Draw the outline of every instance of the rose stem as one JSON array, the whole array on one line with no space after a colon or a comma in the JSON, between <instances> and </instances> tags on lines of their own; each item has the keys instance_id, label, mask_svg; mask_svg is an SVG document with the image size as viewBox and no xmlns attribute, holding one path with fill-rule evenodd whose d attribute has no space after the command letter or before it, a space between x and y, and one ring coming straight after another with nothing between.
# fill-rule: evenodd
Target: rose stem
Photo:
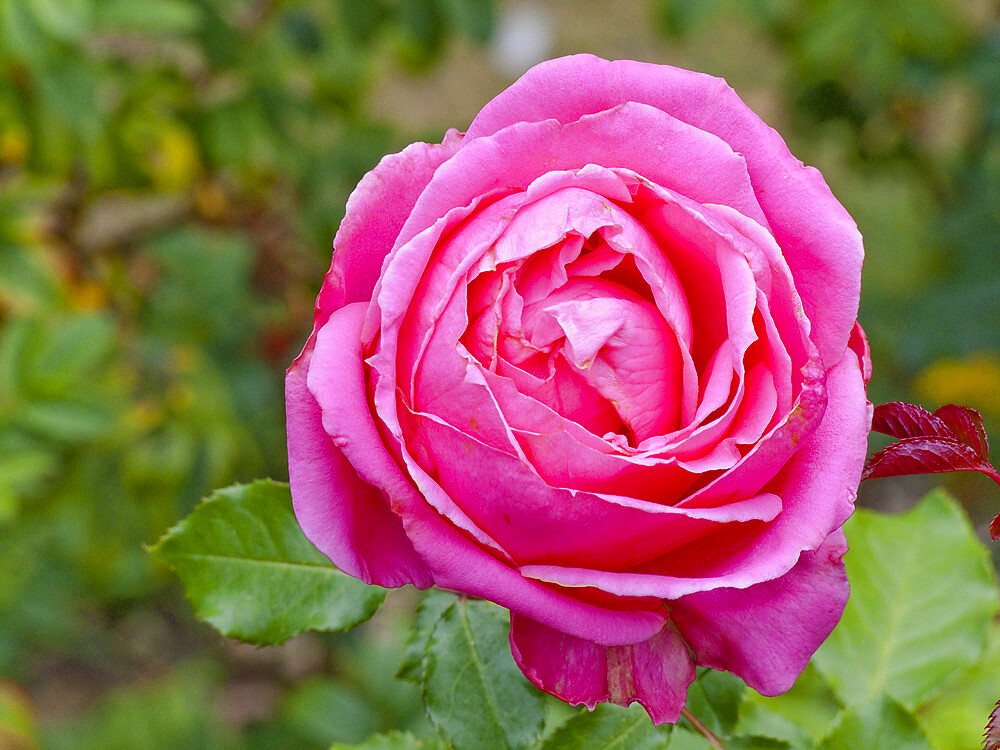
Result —
<instances>
[{"instance_id":1,"label":"rose stem","mask_svg":"<svg viewBox=\"0 0 1000 750\"><path fill-rule=\"evenodd\" d=\"M716 750L725 750L725 748L718 736L717 736L685 707L681 711L682 716L688 720L691 724L709 743Z\"/></svg>"}]
</instances>

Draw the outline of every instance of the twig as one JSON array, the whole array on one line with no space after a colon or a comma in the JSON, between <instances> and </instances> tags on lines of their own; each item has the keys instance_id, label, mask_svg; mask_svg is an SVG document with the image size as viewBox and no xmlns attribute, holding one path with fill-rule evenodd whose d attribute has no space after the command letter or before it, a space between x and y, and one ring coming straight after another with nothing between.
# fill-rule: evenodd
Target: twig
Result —
<instances>
[{"instance_id":1,"label":"twig","mask_svg":"<svg viewBox=\"0 0 1000 750\"><path fill-rule=\"evenodd\" d=\"M695 729L699 733L704 737L715 750L726 750L719 737L717 736L685 707L681 711L682 716L688 720L688 721Z\"/></svg>"}]
</instances>

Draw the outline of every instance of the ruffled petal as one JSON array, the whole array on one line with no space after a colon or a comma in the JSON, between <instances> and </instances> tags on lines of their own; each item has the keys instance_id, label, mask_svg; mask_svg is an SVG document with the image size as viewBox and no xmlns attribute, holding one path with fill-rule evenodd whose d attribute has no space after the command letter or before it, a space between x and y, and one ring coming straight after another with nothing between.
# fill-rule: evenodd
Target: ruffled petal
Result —
<instances>
[{"instance_id":1,"label":"ruffled petal","mask_svg":"<svg viewBox=\"0 0 1000 750\"><path fill-rule=\"evenodd\" d=\"M311 414L323 422L305 423L295 410L291 416L302 427L289 428L291 443L305 442L306 435L327 435L350 464L339 464L340 469L349 469L360 487L358 476L382 493L393 513L401 518L407 537L423 567L423 576L413 582L424 587L430 583L494 601L504 607L595 642L614 645L645 640L661 629L666 613L631 609L628 600L621 601L621 609L609 609L581 601L544 584L526 579L437 513L404 475L386 447L369 409L363 381L360 338L366 306L356 303L335 313L316 338L315 351L299 362L308 362L306 385L320 407ZM293 498L298 497L297 513L306 533L330 559L356 559L367 551L353 542L358 533L367 532L364 524L378 522L378 508L359 509L356 517L363 525L356 530L341 518L351 509L335 491L343 477L316 471L317 452L295 449L294 467L291 471ZM301 391L293 391L294 401L304 402ZM385 544L388 540L371 538L372 545ZM360 567L347 571L362 578Z\"/></svg>"},{"instance_id":2,"label":"ruffled petal","mask_svg":"<svg viewBox=\"0 0 1000 750\"><path fill-rule=\"evenodd\" d=\"M515 661L531 682L541 689L573 705L583 704L592 709L600 702L611 702L625 707L636 701L642 704L656 724L677 722L685 702L687 687L695 678L694 664L682 639L669 623L647 640L634 644L608 647L575 637L515 614L511 619L510 642Z\"/></svg>"},{"instance_id":3,"label":"ruffled petal","mask_svg":"<svg viewBox=\"0 0 1000 750\"><path fill-rule=\"evenodd\" d=\"M621 572L542 565L522 566L522 574L561 586L587 586L620 596L657 596L671 601L693 593L721 588L744 588L785 575L796 564L802 551L817 549L835 529L840 528L853 510L871 422L871 406L866 402L860 363L851 349L828 377L829 404L819 427L801 446L774 479L766 484L764 490L781 498L783 511L767 524L726 524L713 534L704 535L654 561ZM730 498L747 495L736 488Z\"/></svg>"},{"instance_id":4,"label":"ruffled petal","mask_svg":"<svg viewBox=\"0 0 1000 750\"><path fill-rule=\"evenodd\" d=\"M370 300L383 263L420 194L431 179L436 169L453 155L461 143L461 136L455 131L450 131L442 144L412 143L401 152L384 156L377 166L364 176L347 201L346 212L335 238L332 262L317 303L318 326L326 322L319 314L328 315L344 304Z\"/></svg>"},{"instance_id":5,"label":"ruffled petal","mask_svg":"<svg viewBox=\"0 0 1000 750\"><path fill-rule=\"evenodd\" d=\"M722 79L674 67L623 60L609 61L589 55L574 55L545 62L533 68L484 107L467 130L466 148L517 123L557 120L565 124L628 102L640 102L657 108L701 130L717 136L745 159L756 196L767 221L741 209L742 213L770 229L781 246L793 274L807 314L813 325L813 339L827 368L840 360L857 316L863 256L862 238L849 214L833 196L818 170L804 166L791 154L780 135L761 120ZM684 194L706 203L690 192Z\"/></svg>"},{"instance_id":6,"label":"ruffled petal","mask_svg":"<svg viewBox=\"0 0 1000 750\"><path fill-rule=\"evenodd\" d=\"M723 588L687 596L671 604L671 617L694 652L699 665L729 671L739 676L750 686L764 695L778 695L791 687L815 651L831 633L841 616L849 595L849 586L842 558L848 548L844 534L839 528L815 551L804 552L795 566L784 576L743 589Z\"/></svg>"},{"instance_id":7,"label":"ruffled petal","mask_svg":"<svg viewBox=\"0 0 1000 750\"><path fill-rule=\"evenodd\" d=\"M306 385L313 358L313 343L311 339L307 348L288 372L286 378L286 409L290 484L296 516L306 536L341 570L367 583L396 588L409 583L425 589L433 583L430 573L406 537L401 521L389 508L380 490L363 480L324 428L320 406ZM336 314L349 322L363 314L363 306L359 303L344 308ZM339 375L349 380L356 374L346 367ZM357 350L357 345L348 343L347 351ZM356 375L360 379L360 359L357 360Z\"/></svg>"}]
</instances>

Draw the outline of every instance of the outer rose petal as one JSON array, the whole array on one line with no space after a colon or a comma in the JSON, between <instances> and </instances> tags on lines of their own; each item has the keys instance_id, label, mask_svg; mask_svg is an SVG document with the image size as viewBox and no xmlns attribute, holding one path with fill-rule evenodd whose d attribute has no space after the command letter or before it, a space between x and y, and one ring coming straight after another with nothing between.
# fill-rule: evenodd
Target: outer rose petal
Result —
<instances>
[{"instance_id":1,"label":"outer rose petal","mask_svg":"<svg viewBox=\"0 0 1000 750\"><path fill-rule=\"evenodd\" d=\"M312 359L312 338L303 353L288 371L286 378L286 399L289 470L295 513L306 536L341 570L368 583L394 588L411 582L422 589L434 584L430 574L405 535L400 519L390 511L380 491L362 480L323 428L320 408L305 384Z\"/></svg>"},{"instance_id":2,"label":"outer rose petal","mask_svg":"<svg viewBox=\"0 0 1000 750\"><path fill-rule=\"evenodd\" d=\"M795 567L782 577L744 589L724 588L690 595L670 604L671 616L695 654L699 665L726 670L738 675L749 685L764 695L777 695L790 689L812 655L828 636L840 619L850 591L842 556L848 550L843 530L837 529L817 550L803 553Z\"/></svg>"},{"instance_id":3,"label":"outer rose petal","mask_svg":"<svg viewBox=\"0 0 1000 750\"><path fill-rule=\"evenodd\" d=\"M627 572L613 572L584 568L562 568L550 565L523 565L522 574L564 586L589 586L619 596L655 596L671 600L724 587L743 588L780 577L793 568L803 550L816 550L851 514L864 461L872 411L866 401L860 363L852 350L848 350L839 364L828 375L829 404L817 430L805 440L776 477L762 489L783 499L783 511L757 534L734 525L671 551L660 559ZM733 480L730 498L745 497L747 488Z\"/></svg>"},{"instance_id":4,"label":"outer rose petal","mask_svg":"<svg viewBox=\"0 0 1000 750\"><path fill-rule=\"evenodd\" d=\"M401 152L384 156L376 167L366 174L347 200L345 216L335 236L332 263L317 302L317 323L321 325L320 312L327 314L347 303L370 300L381 270L382 264L418 198L438 167L453 155L461 143L461 135L451 129L441 144L412 143Z\"/></svg>"},{"instance_id":5,"label":"outer rose petal","mask_svg":"<svg viewBox=\"0 0 1000 750\"><path fill-rule=\"evenodd\" d=\"M321 411L322 425L310 424L311 433L330 436L356 473L379 490L402 520L408 538L436 585L488 599L514 611L595 641L611 645L644 641L662 628L666 613L633 608L647 603L623 600L620 609L608 609L586 603L556 589L522 577L519 572L500 561L437 513L409 482L387 450L369 409L363 378L360 337L366 310L359 302L336 311L316 337L315 349L309 362L307 384ZM310 471L317 471L307 462L318 458L315 452L298 454L292 476L293 488L301 483L306 489L298 494L296 512L307 535L329 556L349 557L341 547L372 565L372 549L356 545L345 517L352 518L354 496L338 489L348 484L348 477L331 474L308 483ZM303 440L302 433L289 427L289 439ZM374 507L372 520L376 522L384 510ZM431 581L426 577L413 582L426 587ZM327 489L326 480L334 481L334 492ZM381 541L391 547L392 536ZM365 484L355 478L355 485Z\"/></svg>"},{"instance_id":6,"label":"outer rose petal","mask_svg":"<svg viewBox=\"0 0 1000 750\"><path fill-rule=\"evenodd\" d=\"M586 704L591 710L599 702L609 701L625 707L636 700L644 706L656 724L676 722L685 703L687 687L695 678L694 663L683 640L669 623L649 639L637 644L607 647L571 636L519 615L512 615L510 641L515 661L531 682L541 689L571 704Z\"/></svg>"},{"instance_id":7,"label":"outer rose petal","mask_svg":"<svg viewBox=\"0 0 1000 750\"><path fill-rule=\"evenodd\" d=\"M722 139L745 160L759 203L791 269L807 315L813 324L813 338L827 367L839 361L857 317L863 255L861 237L852 218L833 196L818 170L804 166L789 151L781 136L750 110L724 80L682 69L627 60L609 61L589 55L574 55L539 64L482 108L466 133L465 146L515 123L535 122L554 118L565 124L629 101L646 103Z\"/></svg>"}]
</instances>

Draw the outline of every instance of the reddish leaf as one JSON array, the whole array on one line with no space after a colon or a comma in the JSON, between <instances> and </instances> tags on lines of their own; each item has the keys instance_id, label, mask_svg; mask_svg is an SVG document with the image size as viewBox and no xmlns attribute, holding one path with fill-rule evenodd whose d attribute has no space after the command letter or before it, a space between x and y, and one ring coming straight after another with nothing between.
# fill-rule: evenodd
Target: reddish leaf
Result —
<instances>
[{"instance_id":1,"label":"reddish leaf","mask_svg":"<svg viewBox=\"0 0 1000 750\"><path fill-rule=\"evenodd\" d=\"M983 750L1000 750L1000 702L999 700L991 714L984 733L984 743Z\"/></svg>"},{"instance_id":2,"label":"reddish leaf","mask_svg":"<svg viewBox=\"0 0 1000 750\"><path fill-rule=\"evenodd\" d=\"M975 410L964 406L944 405L932 413L918 406L901 402L892 402L874 408L872 430L901 439L868 458L861 479L952 471L980 471L1000 484L1000 475L988 460L988 443L980 414ZM994 540L1000 539L1000 513L990 524L990 533Z\"/></svg>"},{"instance_id":3,"label":"reddish leaf","mask_svg":"<svg viewBox=\"0 0 1000 750\"><path fill-rule=\"evenodd\" d=\"M872 430L898 438L909 438L935 436L953 438L958 437L942 419L919 406L902 402L891 402L876 407L873 414Z\"/></svg>"},{"instance_id":4,"label":"reddish leaf","mask_svg":"<svg viewBox=\"0 0 1000 750\"><path fill-rule=\"evenodd\" d=\"M975 410L968 407L949 404L935 410L934 415L947 425L960 441L975 448L978 454L985 459L988 455L988 443L981 415Z\"/></svg>"},{"instance_id":5,"label":"reddish leaf","mask_svg":"<svg viewBox=\"0 0 1000 750\"><path fill-rule=\"evenodd\" d=\"M864 469L861 479L954 471L981 471L1000 483L1000 476L992 466L978 455L975 449L953 438L935 437L915 437L902 439L871 456Z\"/></svg>"}]
</instances>

